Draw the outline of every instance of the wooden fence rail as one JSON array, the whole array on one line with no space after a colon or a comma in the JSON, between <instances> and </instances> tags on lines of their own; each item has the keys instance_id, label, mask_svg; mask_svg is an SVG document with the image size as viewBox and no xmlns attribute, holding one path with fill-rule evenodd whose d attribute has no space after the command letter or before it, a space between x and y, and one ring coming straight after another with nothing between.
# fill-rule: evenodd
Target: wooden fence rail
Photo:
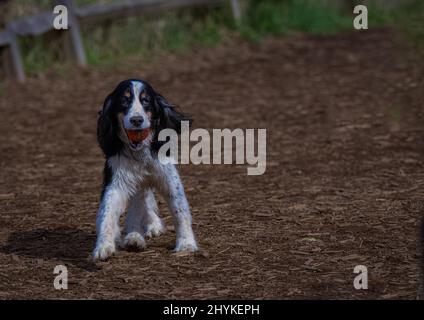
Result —
<instances>
[{"instance_id":1,"label":"wooden fence rail","mask_svg":"<svg viewBox=\"0 0 424 320\"><path fill-rule=\"evenodd\" d=\"M229 0L123 0L119 3L105 4L95 4L82 7L75 6L73 0L54 0L52 5L57 5L61 4L66 6L68 10L68 19L69 27L67 31L69 38L74 58L79 65L85 66L87 62L80 29L80 23L93 23L110 19L122 18L141 15L150 13L191 6L216 6L221 5ZM29 16L20 18L8 23L5 30L0 33L0 49L2 53L2 59L7 74L12 76L20 82L25 82L25 74L18 39L19 36L38 36L50 31L54 30L53 22L55 17L52 10ZM241 12L239 4L239 0L230 0L233 16L237 23L241 17Z\"/></svg>"}]
</instances>

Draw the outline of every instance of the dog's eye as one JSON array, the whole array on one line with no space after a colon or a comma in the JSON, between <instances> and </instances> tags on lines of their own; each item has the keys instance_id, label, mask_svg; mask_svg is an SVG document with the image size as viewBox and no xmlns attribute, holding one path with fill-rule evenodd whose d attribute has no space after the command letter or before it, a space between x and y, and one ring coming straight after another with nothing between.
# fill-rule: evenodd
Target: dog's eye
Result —
<instances>
[{"instance_id":1,"label":"dog's eye","mask_svg":"<svg viewBox=\"0 0 424 320\"><path fill-rule=\"evenodd\" d=\"M148 107L150 103L150 99L147 97L149 96L145 96L141 98L141 103L143 107Z\"/></svg>"},{"instance_id":2,"label":"dog's eye","mask_svg":"<svg viewBox=\"0 0 424 320\"><path fill-rule=\"evenodd\" d=\"M121 103L120 103L123 109L128 109L130 105L131 101L131 98L129 98L124 95L121 98Z\"/></svg>"}]
</instances>

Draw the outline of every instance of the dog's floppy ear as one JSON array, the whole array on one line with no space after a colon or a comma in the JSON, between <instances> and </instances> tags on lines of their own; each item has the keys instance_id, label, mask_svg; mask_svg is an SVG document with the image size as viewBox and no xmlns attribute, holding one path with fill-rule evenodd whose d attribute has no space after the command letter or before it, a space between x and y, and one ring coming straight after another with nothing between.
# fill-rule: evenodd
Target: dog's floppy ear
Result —
<instances>
[{"instance_id":1,"label":"dog's floppy ear","mask_svg":"<svg viewBox=\"0 0 424 320\"><path fill-rule=\"evenodd\" d=\"M188 121L190 127L193 121L193 119L188 115L181 112L177 106L170 103L161 95L157 94L154 100L155 106L157 112L158 128L159 130L166 129L174 129L179 135L181 132L181 121Z\"/></svg>"},{"instance_id":2,"label":"dog's floppy ear","mask_svg":"<svg viewBox=\"0 0 424 320\"><path fill-rule=\"evenodd\" d=\"M106 157L110 157L118 152L122 144L117 134L116 122L113 118L112 110L113 100L111 93L105 100L103 108L99 113L97 124L97 140Z\"/></svg>"},{"instance_id":3,"label":"dog's floppy ear","mask_svg":"<svg viewBox=\"0 0 424 320\"><path fill-rule=\"evenodd\" d=\"M177 106L170 103L165 99L162 95L155 93L154 100L154 113L153 126L154 132L153 147L156 151L166 142L162 142L158 141L158 137L161 130L166 129L174 129L179 135L181 132L181 121L189 121L189 127L191 127L193 120L190 116L181 112Z\"/></svg>"}]
</instances>

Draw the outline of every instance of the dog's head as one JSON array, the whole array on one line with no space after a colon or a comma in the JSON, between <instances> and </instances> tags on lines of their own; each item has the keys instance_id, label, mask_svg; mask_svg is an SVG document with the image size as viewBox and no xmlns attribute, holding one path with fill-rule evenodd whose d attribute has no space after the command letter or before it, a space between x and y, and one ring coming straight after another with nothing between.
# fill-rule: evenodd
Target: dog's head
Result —
<instances>
[{"instance_id":1,"label":"dog's head","mask_svg":"<svg viewBox=\"0 0 424 320\"><path fill-rule=\"evenodd\" d=\"M150 84L142 80L129 79L121 82L115 89L105 100L102 111L100 111L98 120L97 135L99 144L106 156L111 156L119 152L125 144L132 150L137 151L145 147L149 147L157 151L162 143L158 141L159 132L163 129L174 129L179 134L181 130L181 121L187 121L192 122L191 118L180 112L176 106L170 103L161 95L154 90Z\"/></svg>"}]
</instances>

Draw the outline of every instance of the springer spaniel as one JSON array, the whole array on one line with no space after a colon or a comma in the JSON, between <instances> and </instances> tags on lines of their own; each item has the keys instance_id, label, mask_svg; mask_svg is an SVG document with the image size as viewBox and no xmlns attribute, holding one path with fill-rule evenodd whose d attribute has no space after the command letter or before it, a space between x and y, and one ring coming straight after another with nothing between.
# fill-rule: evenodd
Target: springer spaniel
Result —
<instances>
[{"instance_id":1,"label":"springer spaniel","mask_svg":"<svg viewBox=\"0 0 424 320\"><path fill-rule=\"evenodd\" d=\"M130 79L120 83L112 93L107 96L98 119L97 136L98 142L106 158L104 169L104 179L100 207L98 211L96 224L97 234L96 246L92 255L94 260L105 260L115 253L117 243L129 249L143 249L146 245L144 237L158 236L165 231L164 225L158 214L158 209L153 190L155 189L166 199L172 214L176 232L176 242L175 251L196 251L198 247L192 230L190 210L178 172L174 164L169 163L165 164L160 162L158 158L158 151L163 142L158 141L159 132L163 129L173 129L179 134L181 130L181 121L191 121L191 119L180 112L161 95L154 90L150 84L145 81ZM121 244L120 237L119 217L128 209L125 225L125 238Z\"/></svg>"}]
</instances>

